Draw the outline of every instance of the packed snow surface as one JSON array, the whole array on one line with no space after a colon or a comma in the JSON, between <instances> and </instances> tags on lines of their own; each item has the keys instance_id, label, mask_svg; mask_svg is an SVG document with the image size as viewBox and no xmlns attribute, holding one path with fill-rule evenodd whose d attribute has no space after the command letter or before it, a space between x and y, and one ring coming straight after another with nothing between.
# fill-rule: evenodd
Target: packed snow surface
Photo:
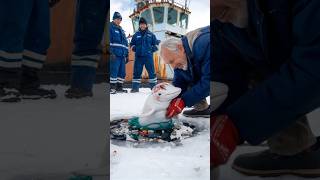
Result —
<instances>
[{"instance_id":1,"label":"packed snow surface","mask_svg":"<svg viewBox=\"0 0 320 180\"><path fill-rule=\"evenodd\" d=\"M135 180L176 180L180 179L187 180L210 180L210 168L209 163L210 159L209 124L209 118L187 118L181 115L177 119L179 120L189 122L195 125L201 130L197 136L182 140L180 145L178 145L171 143L135 145L134 143L122 143L110 142L110 176L111 180L126 180L130 179ZM111 120L123 117L138 116L141 112L145 101L147 97L151 92L150 89L140 89L139 93L116 94L110 96Z\"/></svg>"},{"instance_id":2,"label":"packed snow surface","mask_svg":"<svg viewBox=\"0 0 320 180\"><path fill-rule=\"evenodd\" d=\"M43 180L66 180L71 176L71 172L82 169L102 167L103 164L107 164L106 145L106 130L108 126L108 105L108 94L106 94L106 84L94 85L94 97L81 99L66 99L63 94L68 87L59 85L45 86L47 88L55 89L58 95L57 99L27 100L17 103L0 103L0 141L1 145L0 152L0 180L30 180L34 179Z\"/></svg>"}]
</instances>

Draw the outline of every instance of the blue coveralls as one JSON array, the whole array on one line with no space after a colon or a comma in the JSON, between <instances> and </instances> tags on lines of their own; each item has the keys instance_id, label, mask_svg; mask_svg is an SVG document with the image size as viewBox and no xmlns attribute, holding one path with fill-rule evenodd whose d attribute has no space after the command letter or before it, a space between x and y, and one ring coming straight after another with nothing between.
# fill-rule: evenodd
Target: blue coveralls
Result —
<instances>
[{"instance_id":1,"label":"blue coveralls","mask_svg":"<svg viewBox=\"0 0 320 180\"><path fill-rule=\"evenodd\" d=\"M135 57L134 68L132 84L132 89L139 89L141 82L141 77L143 69L144 65L147 71L148 71L149 79L149 85L151 89L155 86L157 82L157 78L155 72L153 57L153 53L157 51L158 49L156 45L159 43L154 34L148 30L142 31L140 30L134 34L129 46L133 47L133 51L135 52Z\"/></svg>"},{"instance_id":2,"label":"blue coveralls","mask_svg":"<svg viewBox=\"0 0 320 180\"><path fill-rule=\"evenodd\" d=\"M80 88L85 91L92 91L92 88L95 81L96 71L100 59L101 51L98 47L101 42L104 30L107 14L108 4L106 0L78 0L77 3L76 25L74 41L75 46L73 51L72 62L71 88Z\"/></svg>"},{"instance_id":3,"label":"blue coveralls","mask_svg":"<svg viewBox=\"0 0 320 180\"><path fill-rule=\"evenodd\" d=\"M182 98L186 105L190 107L194 105L209 96L210 88L210 64L211 60L210 47L210 28L209 26L201 28L197 37L193 41L189 41L187 36L182 37L182 43L187 57L188 67L187 71L178 68L174 69L174 78L172 83L173 85L182 89L180 96ZM189 44L189 42L193 42L193 45Z\"/></svg>"},{"instance_id":4,"label":"blue coveralls","mask_svg":"<svg viewBox=\"0 0 320 180\"><path fill-rule=\"evenodd\" d=\"M29 74L28 71L34 71L38 72L42 67L46 59L47 50L50 43L50 28L49 5L47 0L30 0L26 1L16 0L1 0L0 3L0 86L5 87L12 87L19 88L20 86L21 68L23 74ZM37 75L33 76L23 76L21 84L24 84L28 86L39 86L39 80Z\"/></svg>"},{"instance_id":5,"label":"blue coveralls","mask_svg":"<svg viewBox=\"0 0 320 180\"><path fill-rule=\"evenodd\" d=\"M110 36L110 53L111 51L110 60L110 83L114 85L118 83L123 83L125 79L126 74L125 70L126 58L128 55L128 43L124 30L119 26L118 26L112 22L111 21L109 30Z\"/></svg>"}]
</instances>

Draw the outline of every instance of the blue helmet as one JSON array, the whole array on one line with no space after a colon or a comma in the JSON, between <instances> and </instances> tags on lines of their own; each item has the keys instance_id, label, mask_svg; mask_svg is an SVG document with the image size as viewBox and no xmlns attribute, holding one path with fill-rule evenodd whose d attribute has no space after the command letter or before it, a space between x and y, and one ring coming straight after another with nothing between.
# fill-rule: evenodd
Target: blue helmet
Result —
<instances>
[{"instance_id":1,"label":"blue helmet","mask_svg":"<svg viewBox=\"0 0 320 180\"><path fill-rule=\"evenodd\" d=\"M121 14L118 12L114 12L113 19L113 20L117 19L121 19L122 21L122 17Z\"/></svg>"}]
</instances>

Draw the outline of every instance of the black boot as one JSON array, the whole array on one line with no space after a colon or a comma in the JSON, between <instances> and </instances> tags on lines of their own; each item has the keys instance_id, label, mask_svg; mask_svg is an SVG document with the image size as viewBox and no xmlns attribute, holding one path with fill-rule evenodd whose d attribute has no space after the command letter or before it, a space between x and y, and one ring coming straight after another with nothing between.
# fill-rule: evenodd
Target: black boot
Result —
<instances>
[{"instance_id":1,"label":"black boot","mask_svg":"<svg viewBox=\"0 0 320 180\"><path fill-rule=\"evenodd\" d=\"M117 83L116 90L117 93L127 93L127 90L123 89L123 83Z\"/></svg>"},{"instance_id":2,"label":"black boot","mask_svg":"<svg viewBox=\"0 0 320 180\"><path fill-rule=\"evenodd\" d=\"M51 89L49 90L41 88L40 87L40 82L38 72L39 74L39 70L37 69L25 66L22 66L21 82L20 89L19 88L21 95L22 99L34 99L48 98L53 99L57 97L56 91Z\"/></svg>"},{"instance_id":3,"label":"black boot","mask_svg":"<svg viewBox=\"0 0 320 180\"><path fill-rule=\"evenodd\" d=\"M183 113L183 115L187 117L198 118L198 117L209 118L210 116L210 106L206 109L201 111L195 110L197 109L185 110Z\"/></svg>"},{"instance_id":4,"label":"black boot","mask_svg":"<svg viewBox=\"0 0 320 180\"><path fill-rule=\"evenodd\" d=\"M114 83L110 83L110 94L116 94L117 93L116 88L117 85Z\"/></svg>"},{"instance_id":5,"label":"black boot","mask_svg":"<svg viewBox=\"0 0 320 180\"><path fill-rule=\"evenodd\" d=\"M88 97L92 97L93 95L94 94L90 91L85 91L81 89L77 88L69 88L65 93L65 97L71 99L76 98L74 99L78 99Z\"/></svg>"},{"instance_id":6,"label":"black boot","mask_svg":"<svg viewBox=\"0 0 320 180\"><path fill-rule=\"evenodd\" d=\"M20 93L18 90L18 89L20 85L21 69L19 68L6 68L0 67L0 102L17 102L21 101L20 94Z\"/></svg>"},{"instance_id":7,"label":"black boot","mask_svg":"<svg viewBox=\"0 0 320 180\"><path fill-rule=\"evenodd\" d=\"M135 93L139 92L139 89L131 89L130 93Z\"/></svg>"},{"instance_id":8,"label":"black boot","mask_svg":"<svg viewBox=\"0 0 320 180\"><path fill-rule=\"evenodd\" d=\"M288 174L306 177L320 177L320 141L318 137L317 143L305 151L292 156L283 156L272 153L268 150L258 152L254 153L249 153L241 155L236 158L233 163L232 168L241 173L251 176L260 176L264 177L273 176L288 175Z\"/></svg>"},{"instance_id":9,"label":"black boot","mask_svg":"<svg viewBox=\"0 0 320 180\"><path fill-rule=\"evenodd\" d=\"M17 102L21 101L20 95L19 91L18 91L15 89L8 89L0 87L0 102Z\"/></svg>"}]
</instances>

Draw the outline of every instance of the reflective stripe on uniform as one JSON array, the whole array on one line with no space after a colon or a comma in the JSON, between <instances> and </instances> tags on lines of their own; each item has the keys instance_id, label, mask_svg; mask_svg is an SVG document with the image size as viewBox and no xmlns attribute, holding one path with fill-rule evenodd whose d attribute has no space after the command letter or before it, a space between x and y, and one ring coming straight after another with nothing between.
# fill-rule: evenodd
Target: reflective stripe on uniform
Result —
<instances>
[{"instance_id":1,"label":"reflective stripe on uniform","mask_svg":"<svg viewBox=\"0 0 320 180\"><path fill-rule=\"evenodd\" d=\"M1 50L0 51L0 60L1 58L1 57L5 59L22 59L22 53L11 53Z\"/></svg>"},{"instance_id":2,"label":"reflective stripe on uniform","mask_svg":"<svg viewBox=\"0 0 320 180\"><path fill-rule=\"evenodd\" d=\"M117 80L118 83L123 83L125 79L118 77Z\"/></svg>"},{"instance_id":3,"label":"reflective stripe on uniform","mask_svg":"<svg viewBox=\"0 0 320 180\"><path fill-rule=\"evenodd\" d=\"M96 61L100 60L100 56L98 55L83 55L85 56L72 55L72 59L75 60L82 60L87 59L96 60Z\"/></svg>"},{"instance_id":4,"label":"reflective stripe on uniform","mask_svg":"<svg viewBox=\"0 0 320 180\"><path fill-rule=\"evenodd\" d=\"M152 83L156 83L157 82L157 78L153 78L155 79L149 79L149 82Z\"/></svg>"},{"instance_id":5,"label":"reflective stripe on uniform","mask_svg":"<svg viewBox=\"0 0 320 180\"><path fill-rule=\"evenodd\" d=\"M44 62L46 59L46 55L41 54L28 50L24 50L23 52L23 56L24 56L40 61Z\"/></svg>"},{"instance_id":6,"label":"reflective stripe on uniform","mask_svg":"<svg viewBox=\"0 0 320 180\"><path fill-rule=\"evenodd\" d=\"M1 57L0 59L0 67L7 68L20 68L21 66L21 62L22 64L21 60L19 61L11 61L13 62L5 61L1 60Z\"/></svg>"},{"instance_id":7,"label":"reflective stripe on uniform","mask_svg":"<svg viewBox=\"0 0 320 180\"><path fill-rule=\"evenodd\" d=\"M130 49L128 47L122 44L114 43L110 43L110 46L121 47L128 49Z\"/></svg>"},{"instance_id":8,"label":"reflective stripe on uniform","mask_svg":"<svg viewBox=\"0 0 320 180\"><path fill-rule=\"evenodd\" d=\"M24 58L22 62L22 65L38 69L41 69L43 66L43 62L39 62L27 59Z\"/></svg>"},{"instance_id":9,"label":"reflective stripe on uniform","mask_svg":"<svg viewBox=\"0 0 320 180\"><path fill-rule=\"evenodd\" d=\"M81 56L73 54L72 56L72 60L71 65L74 66L84 66L96 68L98 67L98 61L100 60L100 56L96 54L92 55L85 55Z\"/></svg>"},{"instance_id":10,"label":"reflective stripe on uniform","mask_svg":"<svg viewBox=\"0 0 320 180\"><path fill-rule=\"evenodd\" d=\"M110 83L117 83L117 78L114 78L110 77Z\"/></svg>"},{"instance_id":11,"label":"reflective stripe on uniform","mask_svg":"<svg viewBox=\"0 0 320 180\"><path fill-rule=\"evenodd\" d=\"M141 79L133 79L132 82L139 83L141 83Z\"/></svg>"},{"instance_id":12,"label":"reflective stripe on uniform","mask_svg":"<svg viewBox=\"0 0 320 180\"><path fill-rule=\"evenodd\" d=\"M25 66L31 67L33 68L40 69L42 68L47 56L46 55L37 53L33 51L28 50L24 50L23 53L23 57L22 64Z\"/></svg>"},{"instance_id":13,"label":"reflective stripe on uniform","mask_svg":"<svg viewBox=\"0 0 320 180\"><path fill-rule=\"evenodd\" d=\"M72 66L84 66L96 68L98 67L98 63L93 61L78 60L74 61L71 62Z\"/></svg>"}]
</instances>

